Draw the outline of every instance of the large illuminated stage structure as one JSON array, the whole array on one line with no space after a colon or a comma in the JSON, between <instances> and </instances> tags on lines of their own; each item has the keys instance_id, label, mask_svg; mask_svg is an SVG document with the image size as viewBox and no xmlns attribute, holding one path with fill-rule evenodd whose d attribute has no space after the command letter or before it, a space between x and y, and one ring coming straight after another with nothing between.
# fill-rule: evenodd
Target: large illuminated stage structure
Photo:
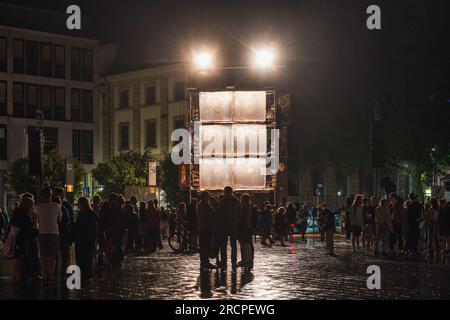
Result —
<instances>
[{"instance_id":1,"label":"large illuminated stage structure","mask_svg":"<svg viewBox=\"0 0 450 320\"><path fill-rule=\"evenodd\" d=\"M237 91L201 91L191 90L189 96L190 131L193 137L192 152L193 161L190 167L190 191L202 190L215 191L223 190L224 186L231 186L235 190L253 193L274 193L276 186L276 172L269 169L278 153L278 148L272 130L276 128L276 120L275 90Z\"/></svg>"}]
</instances>

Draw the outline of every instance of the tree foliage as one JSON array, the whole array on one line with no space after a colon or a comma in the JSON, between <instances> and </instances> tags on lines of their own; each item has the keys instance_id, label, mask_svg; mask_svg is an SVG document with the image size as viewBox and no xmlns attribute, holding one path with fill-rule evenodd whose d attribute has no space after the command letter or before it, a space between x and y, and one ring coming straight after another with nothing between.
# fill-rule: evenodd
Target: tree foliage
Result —
<instances>
[{"instance_id":1,"label":"tree foliage","mask_svg":"<svg viewBox=\"0 0 450 320\"><path fill-rule=\"evenodd\" d=\"M126 153L122 153L108 161L103 163L99 163L96 168L93 169L92 174L94 179L98 181L99 184L103 186L102 196L107 195L113 192L124 193L125 187L128 186L133 186L142 187L147 185L148 167L148 162L153 160L148 150L142 154L131 151Z\"/></svg>"},{"instance_id":2,"label":"tree foliage","mask_svg":"<svg viewBox=\"0 0 450 320\"><path fill-rule=\"evenodd\" d=\"M175 207L179 203L184 200L185 196L185 192L180 189L179 182L179 167L173 163L169 154L165 154L162 161L160 163L160 179L159 183L160 189L164 191L165 197L165 204L171 207Z\"/></svg>"},{"instance_id":3,"label":"tree foliage","mask_svg":"<svg viewBox=\"0 0 450 320\"><path fill-rule=\"evenodd\" d=\"M38 186L37 177L29 175L29 158L19 158L12 163L10 168L7 172L5 178L6 179L5 183L7 190L14 191L17 195L26 192L36 193ZM52 152L43 156L43 175L42 184L47 184L52 187L63 187L64 189L66 176L65 167L65 158L61 155L55 152ZM74 176L75 180L74 189L74 195L77 196L81 195L83 177L85 176L86 171L78 160L75 160L74 165Z\"/></svg>"}]
</instances>

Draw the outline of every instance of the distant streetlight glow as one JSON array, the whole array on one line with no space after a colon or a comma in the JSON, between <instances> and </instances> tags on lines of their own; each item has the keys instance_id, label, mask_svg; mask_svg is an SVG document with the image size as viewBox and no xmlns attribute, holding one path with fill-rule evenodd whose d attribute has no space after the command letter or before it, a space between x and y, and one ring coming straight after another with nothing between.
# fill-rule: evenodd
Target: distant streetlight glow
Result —
<instances>
[{"instance_id":1,"label":"distant streetlight glow","mask_svg":"<svg viewBox=\"0 0 450 320\"><path fill-rule=\"evenodd\" d=\"M276 57L274 50L270 48L262 48L254 50L253 59L253 63L254 67L261 68L270 68L274 67L274 65Z\"/></svg>"},{"instance_id":2,"label":"distant streetlight glow","mask_svg":"<svg viewBox=\"0 0 450 320\"><path fill-rule=\"evenodd\" d=\"M209 52L205 51L203 52L195 53L193 61L195 66L199 71L203 71L210 70L213 68L213 55Z\"/></svg>"}]
</instances>

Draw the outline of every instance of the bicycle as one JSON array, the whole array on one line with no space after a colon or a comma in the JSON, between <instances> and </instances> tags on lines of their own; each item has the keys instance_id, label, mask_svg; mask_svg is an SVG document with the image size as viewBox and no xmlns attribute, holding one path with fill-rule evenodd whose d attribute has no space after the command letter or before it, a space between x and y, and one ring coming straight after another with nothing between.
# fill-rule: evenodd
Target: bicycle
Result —
<instances>
[{"instance_id":1,"label":"bicycle","mask_svg":"<svg viewBox=\"0 0 450 320\"><path fill-rule=\"evenodd\" d=\"M192 253L196 252L198 248L192 246L191 236L191 232L187 230L183 227L181 227L174 231L169 237L168 242L170 248L177 253L187 252L188 253Z\"/></svg>"}]
</instances>

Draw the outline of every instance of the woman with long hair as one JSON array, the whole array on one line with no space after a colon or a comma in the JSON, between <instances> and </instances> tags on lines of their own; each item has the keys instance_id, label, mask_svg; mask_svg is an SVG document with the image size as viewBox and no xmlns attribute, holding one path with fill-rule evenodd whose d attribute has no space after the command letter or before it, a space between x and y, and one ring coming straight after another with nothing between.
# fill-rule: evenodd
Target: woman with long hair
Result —
<instances>
[{"instance_id":1,"label":"woman with long hair","mask_svg":"<svg viewBox=\"0 0 450 320\"><path fill-rule=\"evenodd\" d=\"M352 246L354 254L360 250L360 238L362 231L364 220L363 197L363 195L359 194L355 196L355 197L351 207L351 211L352 235Z\"/></svg>"}]
</instances>

